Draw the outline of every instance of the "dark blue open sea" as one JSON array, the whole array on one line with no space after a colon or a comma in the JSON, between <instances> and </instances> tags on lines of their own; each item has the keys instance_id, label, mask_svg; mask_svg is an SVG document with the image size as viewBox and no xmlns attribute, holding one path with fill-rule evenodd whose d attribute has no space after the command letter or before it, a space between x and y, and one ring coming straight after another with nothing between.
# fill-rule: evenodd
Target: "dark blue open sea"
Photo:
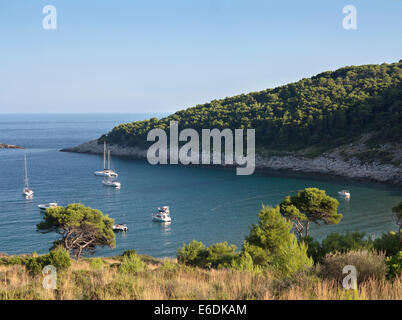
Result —
<instances>
[{"instance_id":1,"label":"dark blue open sea","mask_svg":"<svg viewBox=\"0 0 402 320\"><path fill-rule=\"evenodd\" d=\"M103 169L103 156L58 152L61 148L73 146L96 138L121 123L149 118L156 115L144 114L125 114L93 115L0 115L0 142L26 146L25 150L0 150L0 252L15 254L36 252L45 254L58 235L37 233L36 225L43 218L36 205L55 201L62 205L77 202L96 208L110 215L118 223L127 223L130 232L116 235L116 249L105 248L97 250L97 255L110 255L119 254L128 249L135 249L140 253L158 257L175 255L177 248L194 239L202 241L207 244L223 241L241 245L252 224L257 222L257 214L262 204L277 205L285 196L305 187L316 187L327 190L328 194L340 199L340 211L345 216L337 226L312 226L312 235L320 239L331 231L360 230L378 236L385 231L396 229L390 209L402 199L402 188L378 184L331 178L279 174L257 173L251 176L236 176L234 170L207 167L161 166L151 166L147 162L122 158L112 158L122 184L121 191L101 186L101 177L95 177L92 172ZM173 222L168 227L151 221L151 213L160 205L170 205ZM33 200L25 200L22 195L24 168L23 155L27 153L30 184L35 193ZM352 196L349 201L338 197L337 190L350 189Z\"/></svg>"}]
</instances>

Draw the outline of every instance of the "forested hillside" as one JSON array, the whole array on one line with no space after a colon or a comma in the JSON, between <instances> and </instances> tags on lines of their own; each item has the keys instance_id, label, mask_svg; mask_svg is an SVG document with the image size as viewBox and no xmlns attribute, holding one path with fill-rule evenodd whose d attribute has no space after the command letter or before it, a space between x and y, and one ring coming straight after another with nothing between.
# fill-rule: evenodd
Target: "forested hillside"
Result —
<instances>
[{"instance_id":1,"label":"forested hillside","mask_svg":"<svg viewBox=\"0 0 402 320\"><path fill-rule=\"evenodd\" d=\"M402 142L402 59L399 63L375 65L352 66L321 73L311 78L275 88L213 101L184 110L159 120L155 118L148 120L119 125L106 135L102 136L100 141L105 139L110 143L129 146L147 146L146 137L149 130L156 127L167 129L171 120L178 120L180 129L193 128L199 131L204 128L252 128L256 130L256 148L295 150L313 145L333 147L347 143L364 133L375 133L373 140L379 142Z\"/></svg>"}]
</instances>

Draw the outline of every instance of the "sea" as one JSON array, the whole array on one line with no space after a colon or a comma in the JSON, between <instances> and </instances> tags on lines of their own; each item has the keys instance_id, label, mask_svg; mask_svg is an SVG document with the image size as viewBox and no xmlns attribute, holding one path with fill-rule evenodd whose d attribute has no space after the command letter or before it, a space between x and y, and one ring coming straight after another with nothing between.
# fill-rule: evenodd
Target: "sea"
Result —
<instances>
[{"instance_id":1,"label":"sea","mask_svg":"<svg viewBox=\"0 0 402 320\"><path fill-rule=\"evenodd\" d=\"M339 211L344 217L338 225L311 225L311 235L319 241L332 232L363 231L370 237L379 237L384 232L397 229L391 210L402 198L402 189L396 186L316 175L294 174L279 172L257 172L250 176L237 176L234 169L207 166L151 165L145 160L137 160L112 156L112 162L122 186L120 190L103 186L101 177L94 176L94 171L103 169L103 155L94 155L60 152L61 148L71 147L99 137L118 124L164 116L158 114L0 114L0 143L17 144L26 149L0 149L0 252L9 254L38 253L47 253L52 244L60 236L55 233L42 233L37 231L36 226L43 219L43 215L38 208L38 204L52 202L65 206L71 203L80 203L100 210L114 219L116 223L127 224L128 232L116 234L116 248L97 248L95 256L118 255L129 249L134 249L139 253L159 257L174 257L178 248L194 239L207 245L225 241L240 248L252 225L258 223L258 213L262 205L275 206L287 196L296 194L298 190L308 187L315 187L326 190L327 194L337 198L340 203ZM166 225L151 221L151 216L160 206L170 206L172 223ZM26 154L30 186L34 191L34 199L25 199L22 195L24 172L24 156ZM352 193L349 200L338 195L338 191L348 189Z\"/></svg>"}]
</instances>

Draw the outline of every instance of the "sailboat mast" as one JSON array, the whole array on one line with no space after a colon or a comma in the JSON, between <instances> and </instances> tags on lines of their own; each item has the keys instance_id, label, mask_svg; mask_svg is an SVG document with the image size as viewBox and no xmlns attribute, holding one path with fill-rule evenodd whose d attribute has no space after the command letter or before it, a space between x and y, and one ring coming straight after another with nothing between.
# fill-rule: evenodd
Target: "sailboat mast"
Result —
<instances>
[{"instance_id":1,"label":"sailboat mast","mask_svg":"<svg viewBox=\"0 0 402 320\"><path fill-rule=\"evenodd\" d=\"M26 188L30 187L28 185L28 180L27 165L26 155L24 155L24 170L25 168L24 183L24 184Z\"/></svg>"},{"instance_id":2,"label":"sailboat mast","mask_svg":"<svg viewBox=\"0 0 402 320\"><path fill-rule=\"evenodd\" d=\"M110 163L110 150L108 150L108 170L112 169L111 168Z\"/></svg>"},{"instance_id":3,"label":"sailboat mast","mask_svg":"<svg viewBox=\"0 0 402 320\"><path fill-rule=\"evenodd\" d=\"M106 143L104 140L104 170L106 170Z\"/></svg>"}]
</instances>

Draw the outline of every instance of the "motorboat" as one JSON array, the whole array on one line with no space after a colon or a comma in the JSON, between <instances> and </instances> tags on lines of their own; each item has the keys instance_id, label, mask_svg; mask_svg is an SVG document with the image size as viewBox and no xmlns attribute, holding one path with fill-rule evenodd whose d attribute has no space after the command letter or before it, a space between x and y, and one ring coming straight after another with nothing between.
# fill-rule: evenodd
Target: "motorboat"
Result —
<instances>
[{"instance_id":1,"label":"motorboat","mask_svg":"<svg viewBox=\"0 0 402 320\"><path fill-rule=\"evenodd\" d=\"M339 191L338 194L345 197L349 197L351 196L350 192L346 190L341 190L343 191Z\"/></svg>"},{"instance_id":2,"label":"motorboat","mask_svg":"<svg viewBox=\"0 0 402 320\"><path fill-rule=\"evenodd\" d=\"M121 231L125 232L128 231L128 228L126 224L114 224L113 227L113 231Z\"/></svg>"},{"instance_id":3,"label":"motorboat","mask_svg":"<svg viewBox=\"0 0 402 320\"><path fill-rule=\"evenodd\" d=\"M51 202L53 203L41 204L39 204L38 207L40 210L45 211L50 208L54 208L58 206L59 205L55 202Z\"/></svg>"},{"instance_id":4,"label":"motorboat","mask_svg":"<svg viewBox=\"0 0 402 320\"><path fill-rule=\"evenodd\" d=\"M152 219L153 221L162 222L171 222L172 220L170 216L170 210L168 206L166 206L158 208L158 212L153 214L152 215Z\"/></svg>"},{"instance_id":5,"label":"motorboat","mask_svg":"<svg viewBox=\"0 0 402 320\"><path fill-rule=\"evenodd\" d=\"M109 178L108 179L104 179L102 182L103 185L105 186L112 187L118 189L122 188L121 187L121 183L117 181L113 180Z\"/></svg>"},{"instance_id":6,"label":"motorboat","mask_svg":"<svg viewBox=\"0 0 402 320\"><path fill-rule=\"evenodd\" d=\"M26 155L24 155L24 168L25 172L24 177L24 184L23 195L27 198L32 198L34 193L32 189L29 188L29 181L28 177L27 162Z\"/></svg>"},{"instance_id":7,"label":"motorboat","mask_svg":"<svg viewBox=\"0 0 402 320\"><path fill-rule=\"evenodd\" d=\"M117 178L118 176L118 174L112 169L111 168L111 164L110 149L108 152L108 165L106 168L106 142L104 142L104 150L103 154L104 158L103 161L103 165L104 169L101 171L95 171L93 175L106 177Z\"/></svg>"}]
</instances>

